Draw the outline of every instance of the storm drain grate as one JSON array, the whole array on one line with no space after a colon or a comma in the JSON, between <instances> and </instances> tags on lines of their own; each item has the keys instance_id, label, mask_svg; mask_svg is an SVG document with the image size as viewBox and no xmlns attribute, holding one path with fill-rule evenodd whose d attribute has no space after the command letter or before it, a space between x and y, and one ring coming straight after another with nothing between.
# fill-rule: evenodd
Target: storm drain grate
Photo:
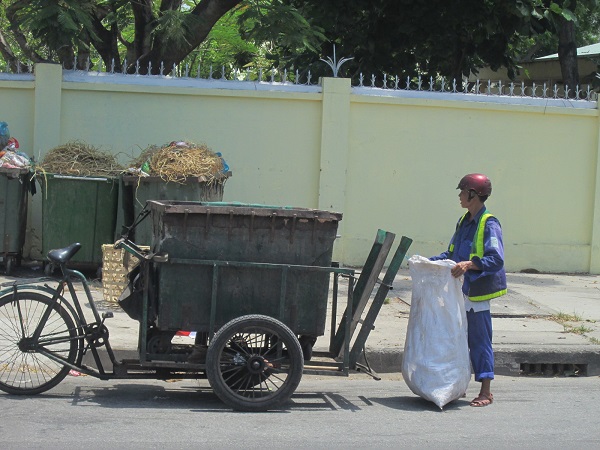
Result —
<instances>
[{"instance_id":1,"label":"storm drain grate","mask_svg":"<svg viewBox=\"0 0 600 450\"><path fill-rule=\"evenodd\" d=\"M521 363L520 368L521 374L533 376L587 376L587 364L552 363Z\"/></svg>"}]
</instances>

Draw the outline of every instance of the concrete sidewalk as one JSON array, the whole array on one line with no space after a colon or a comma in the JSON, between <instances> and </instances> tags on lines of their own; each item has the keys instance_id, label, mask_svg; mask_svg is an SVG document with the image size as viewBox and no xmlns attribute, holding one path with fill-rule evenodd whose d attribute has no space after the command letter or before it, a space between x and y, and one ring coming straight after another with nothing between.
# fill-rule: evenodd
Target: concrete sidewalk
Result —
<instances>
[{"instance_id":1,"label":"concrete sidewalk","mask_svg":"<svg viewBox=\"0 0 600 450\"><path fill-rule=\"evenodd\" d=\"M509 294L492 301L492 314L494 331L494 346L496 357L496 373L500 375L517 375L522 374L600 376L600 275L582 275L510 273L508 277ZM388 295L389 301L384 304L366 343L368 363L375 371L383 373L400 372L404 343L409 316L412 287L408 269L402 268L398 274ZM138 322L130 318L115 304L104 300L101 282L91 281L92 294L101 313L105 311L113 311L114 317L105 321L110 333L110 343L120 358L135 358L137 354ZM10 281L16 278L42 276L41 267L16 268L13 277L0 276L0 282ZM329 330L317 342L316 349L327 349L329 344ZM338 297L340 314L343 310L346 300L343 287ZM85 297L82 289L78 288L78 293Z\"/></svg>"},{"instance_id":2,"label":"concrete sidewalk","mask_svg":"<svg viewBox=\"0 0 600 450\"><path fill-rule=\"evenodd\" d=\"M493 340L496 359L496 374L503 375L534 374L600 375L600 276L583 275L508 273L507 277L509 294L491 301L491 309L494 334ZM401 269L389 294L390 303L383 306L367 345L368 360L373 367L383 372L400 370L405 335L409 316L412 284L407 269ZM395 312L391 315L388 308Z\"/></svg>"}]
</instances>

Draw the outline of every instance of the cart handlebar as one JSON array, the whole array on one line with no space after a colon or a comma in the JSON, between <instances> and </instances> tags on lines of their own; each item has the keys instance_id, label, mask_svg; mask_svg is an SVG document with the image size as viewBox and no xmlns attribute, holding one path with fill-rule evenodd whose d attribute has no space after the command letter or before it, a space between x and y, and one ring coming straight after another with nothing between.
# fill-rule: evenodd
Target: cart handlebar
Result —
<instances>
[{"instance_id":1,"label":"cart handlebar","mask_svg":"<svg viewBox=\"0 0 600 450\"><path fill-rule=\"evenodd\" d=\"M127 238L123 237L114 243L114 248L118 249L122 248L129 253L141 260L158 262L161 263L167 262L169 259L168 254L164 253L154 253L146 251L142 249L136 244Z\"/></svg>"}]
</instances>

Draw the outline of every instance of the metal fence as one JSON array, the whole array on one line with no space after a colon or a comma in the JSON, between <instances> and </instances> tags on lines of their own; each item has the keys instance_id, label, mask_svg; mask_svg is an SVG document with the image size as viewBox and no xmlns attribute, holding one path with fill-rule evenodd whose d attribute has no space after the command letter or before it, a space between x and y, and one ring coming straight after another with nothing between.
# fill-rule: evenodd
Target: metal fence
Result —
<instances>
[{"instance_id":1,"label":"metal fence","mask_svg":"<svg viewBox=\"0 0 600 450\"><path fill-rule=\"evenodd\" d=\"M366 76L362 73L351 82L355 93L365 95L385 95L410 96L415 93L432 94L430 93L455 94L455 99L485 101L491 97L502 99L526 99L559 100L558 105L592 108L596 107L599 93L589 84L574 87L557 84L516 83L491 80L451 80L441 77L401 77L387 74ZM150 64L142 70L138 61L135 66L135 72L129 74L125 69L128 65L125 59L122 71L116 71L114 61L109 67L104 67L101 60L94 65L89 59L83 69L63 69L67 77L74 74L79 76L79 81L83 81L86 75L113 76L121 82L126 81L121 77L129 77L129 80L137 79L143 83L143 79L163 80L161 84L172 82L177 86L176 80L235 83L237 88L243 88L239 83L248 83L246 88L255 89L257 85L269 85L273 88L283 88L294 86L303 86L314 87L310 91L318 90L320 80L312 74L310 70L290 72L286 69L281 70L273 68L269 70L231 69L224 66L218 67L198 65L193 68L188 65L182 66L173 65L165 76L166 68L161 62L158 75L147 75L142 73L151 74L154 67ZM340 66L350 58L343 58L339 61L329 59L324 61L332 70L334 77L338 77ZM34 74L34 64L18 64L14 75ZM0 78L7 79L8 68L0 72Z\"/></svg>"}]
</instances>

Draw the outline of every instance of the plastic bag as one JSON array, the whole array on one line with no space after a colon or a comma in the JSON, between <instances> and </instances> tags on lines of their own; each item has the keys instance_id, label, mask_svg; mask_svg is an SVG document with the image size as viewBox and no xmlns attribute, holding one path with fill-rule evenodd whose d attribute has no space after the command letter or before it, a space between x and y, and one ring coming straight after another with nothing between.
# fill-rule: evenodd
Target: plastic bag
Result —
<instances>
[{"instance_id":1,"label":"plastic bag","mask_svg":"<svg viewBox=\"0 0 600 450\"><path fill-rule=\"evenodd\" d=\"M132 271L127 274L128 283L118 299L118 303L125 312L133 319L142 322L143 318L144 298L144 283L143 274L140 263ZM154 300L154 291L152 283L148 283L148 295L149 305L147 313L148 315L147 319L149 324L153 323L156 319L156 306Z\"/></svg>"},{"instance_id":2,"label":"plastic bag","mask_svg":"<svg viewBox=\"0 0 600 450\"><path fill-rule=\"evenodd\" d=\"M434 403L441 408L450 402L459 398L466 392L471 376L471 369L467 338L467 323L462 290L462 278L454 278L450 272L455 263L449 260L431 261L421 256L415 255L409 259L409 269L412 279L412 298L402 365L403 378L412 392Z\"/></svg>"}]
</instances>

